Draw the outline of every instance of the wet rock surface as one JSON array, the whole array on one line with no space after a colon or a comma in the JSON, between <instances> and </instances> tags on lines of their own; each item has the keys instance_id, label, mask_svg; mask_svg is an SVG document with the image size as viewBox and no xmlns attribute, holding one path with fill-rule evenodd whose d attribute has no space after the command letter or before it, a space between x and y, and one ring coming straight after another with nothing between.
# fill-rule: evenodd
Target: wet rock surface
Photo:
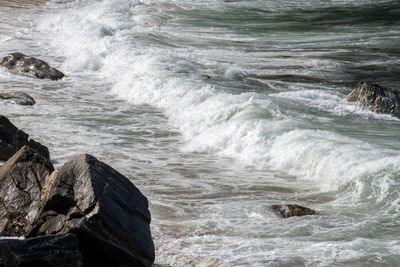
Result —
<instances>
[{"instance_id":1,"label":"wet rock surface","mask_svg":"<svg viewBox=\"0 0 400 267\"><path fill-rule=\"evenodd\" d=\"M347 96L347 101L360 103L364 107L369 109L374 112L384 114L389 114L396 117L400 118L400 91L392 88L388 88L377 84L364 82L358 84L354 90Z\"/></svg>"},{"instance_id":2,"label":"wet rock surface","mask_svg":"<svg viewBox=\"0 0 400 267\"><path fill-rule=\"evenodd\" d=\"M154 261L154 247L149 226L151 218L146 197L125 177L107 165L88 155L82 155L67 163L49 176L42 191L42 204L40 213L28 236L74 233L78 236L83 257L84 265L93 264L100 266L150 266Z\"/></svg>"},{"instance_id":3,"label":"wet rock surface","mask_svg":"<svg viewBox=\"0 0 400 267\"><path fill-rule=\"evenodd\" d=\"M21 236L25 235L36 217L39 211L41 204L41 190L45 183L45 179L54 169L49 160L45 158L37 152L28 146L24 146L0 168L0 235L11 236Z\"/></svg>"},{"instance_id":4,"label":"wet rock surface","mask_svg":"<svg viewBox=\"0 0 400 267\"><path fill-rule=\"evenodd\" d=\"M0 240L0 257L4 266L8 267L27 266L56 267L78 267L82 266L82 257L79 248L78 238L72 234L67 235L53 236L46 236L24 239L25 240L12 239Z\"/></svg>"},{"instance_id":5,"label":"wet rock surface","mask_svg":"<svg viewBox=\"0 0 400 267\"><path fill-rule=\"evenodd\" d=\"M37 142L31 139L29 141L29 135L24 132L25 131L20 130L15 126L4 116L0 115L0 160L7 160L11 157L21 148L25 145L29 146L37 151L46 158L49 160L50 156L48 148Z\"/></svg>"},{"instance_id":6,"label":"wet rock surface","mask_svg":"<svg viewBox=\"0 0 400 267\"><path fill-rule=\"evenodd\" d=\"M27 105L31 106L35 104L36 103L34 99L29 95L25 93L21 92L9 92L11 93L5 92L0 92L0 99L3 100L16 103L16 104L23 105Z\"/></svg>"},{"instance_id":7,"label":"wet rock surface","mask_svg":"<svg viewBox=\"0 0 400 267\"><path fill-rule=\"evenodd\" d=\"M311 215L315 214L315 211L308 208L297 205L273 205L272 208L273 211L280 216L284 218L290 218L288 217L298 216Z\"/></svg>"},{"instance_id":8,"label":"wet rock surface","mask_svg":"<svg viewBox=\"0 0 400 267\"><path fill-rule=\"evenodd\" d=\"M155 258L155 252L150 230L151 218L147 198L124 176L109 166L93 157L85 154L74 158L55 171L49 159L33 147L40 147L40 144L28 139L28 135L14 126L6 117L0 115L0 152L8 151L11 156L17 147L24 143L27 143L0 167L0 236L25 236L26 240L7 239L0 242L0 266L146 266L152 266Z\"/></svg>"},{"instance_id":9,"label":"wet rock surface","mask_svg":"<svg viewBox=\"0 0 400 267\"><path fill-rule=\"evenodd\" d=\"M18 52L9 55L5 57L0 61L0 65L6 67L11 73L18 74L25 74L33 76L41 79L45 79L58 80L64 77L64 74L58 70L54 68L49 66L49 64L39 59L32 57L30 57Z\"/></svg>"}]
</instances>

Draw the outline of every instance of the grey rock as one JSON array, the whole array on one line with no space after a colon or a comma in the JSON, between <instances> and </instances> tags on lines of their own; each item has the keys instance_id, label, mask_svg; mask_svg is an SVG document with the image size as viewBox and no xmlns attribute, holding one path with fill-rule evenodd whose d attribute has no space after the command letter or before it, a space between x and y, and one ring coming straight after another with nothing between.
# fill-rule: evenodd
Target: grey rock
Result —
<instances>
[{"instance_id":1,"label":"grey rock","mask_svg":"<svg viewBox=\"0 0 400 267\"><path fill-rule=\"evenodd\" d=\"M41 190L45 183L45 179L54 169L49 160L45 158L37 152L28 146L24 146L12 157L6 163L0 167L0 235L11 236L21 236L25 235L34 221L41 207Z\"/></svg>"},{"instance_id":2,"label":"grey rock","mask_svg":"<svg viewBox=\"0 0 400 267\"><path fill-rule=\"evenodd\" d=\"M360 103L364 107L369 109L377 113L388 114L400 118L400 91L395 89L389 88L376 84L363 82L358 84L354 90L347 96L347 101Z\"/></svg>"},{"instance_id":3,"label":"grey rock","mask_svg":"<svg viewBox=\"0 0 400 267\"><path fill-rule=\"evenodd\" d=\"M312 215L315 214L315 211L308 208L297 205L273 205L272 208L274 212L284 218L286 218L296 216Z\"/></svg>"},{"instance_id":4,"label":"grey rock","mask_svg":"<svg viewBox=\"0 0 400 267\"><path fill-rule=\"evenodd\" d=\"M151 220L147 198L125 177L104 163L89 155L82 155L75 158L52 173L47 179L42 191L42 205L41 210L28 236L74 233L78 236L84 265L97 266L151 266L154 261L154 248L149 225Z\"/></svg>"},{"instance_id":5,"label":"grey rock","mask_svg":"<svg viewBox=\"0 0 400 267\"><path fill-rule=\"evenodd\" d=\"M5 57L0 61L0 65L6 67L11 73L20 74L26 74L34 76L41 79L45 79L58 80L64 77L64 74L58 70L54 68L49 66L49 64L39 59L32 57L30 57L18 52L9 55Z\"/></svg>"},{"instance_id":6,"label":"grey rock","mask_svg":"<svg viewBox=\"0 0 400 267\"><path fill-rule=\"evenodd\" d=\"M4 116L0 115L0 160L7 160L17 152L21 148L25 145L29 146L37 151L46 158L49 160L50 156L48 148L35 141L31 139L29 141L29 135L24 132L16 127Z\"/></svg>"},{"instance_id":7,"label":"grey rock","mask_svg":"<svg viewBox=\"0 0 400 267\"><path fill-rule=\"evenodd\" d=\"M26 240L10 239L0 240L0 258L3 263L3 266L8 267L36 266L45 267L78 267L82 266L82 257L79 248L78 238L72 234L67 235L53 236L44 236L25 239Z\"/></svg>"},{"instance_id":8,"label":"grey rock","mask_svg":"<svg viewBox=\"0 0 400 267\"><path fill-rule=\"evenodd\" d=\"M34 99L29 95L25 93L21 92L12 92L8 93L4 92L0 92L0 99L10 101L20 105L29 105L31 106L35 104L36 103Z\"/></svg>"}]
</instances>

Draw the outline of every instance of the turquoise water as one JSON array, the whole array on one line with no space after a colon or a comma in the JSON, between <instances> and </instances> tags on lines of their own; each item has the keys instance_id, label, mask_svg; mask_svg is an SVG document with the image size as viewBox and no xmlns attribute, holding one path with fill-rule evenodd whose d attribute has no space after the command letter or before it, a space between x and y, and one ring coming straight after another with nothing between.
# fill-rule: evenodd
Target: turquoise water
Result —
<instances>
[{"instance_id":1,"label":"turquoise water","mask_svg":"<svg viewBox=\"0 0 400 267\"><path fill-rule=\"evenodd\" d=\"M400 265L399 219L400 169L399 119L386 115L375 114L344 99L359 81L372 81L400 89L400 4L396 1L148 1L115 0L87 1L55 0L43 5L20 9L0 5L0 57L18 51L42 58L67 74L66 78L58 82L45 81L12 75L0 68L0 89L27 92L38 101L34 108L1 103L1 111L18 126L49 147L53 158L59 166L75 153L89 153L106 162L131 179L149 199L157 262L179 266L394 266ZM319 215L285 219L278 218L268 207L278 203L295 203L315 209Z\"/></svg>"}]
</instances>

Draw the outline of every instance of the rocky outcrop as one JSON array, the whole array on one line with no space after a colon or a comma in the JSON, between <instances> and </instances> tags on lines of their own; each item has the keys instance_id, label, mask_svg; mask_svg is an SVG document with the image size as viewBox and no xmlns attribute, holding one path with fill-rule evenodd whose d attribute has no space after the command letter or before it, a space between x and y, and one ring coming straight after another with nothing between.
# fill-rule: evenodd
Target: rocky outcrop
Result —
<instances>
[{"instance_id":1,"label":"rocky outcrop","mask_svg":"<svg viewBox=\"0 0 400 267\"><path fill-rule=\"evenodd\" d=\"M40 212L28 236L48 235L72 233L78 235L84 265L97 266L150 266L154 261L154 247L149 226L151 218L146 197L125 177L107 165L88 155L83 155L74 159L52 173L47 179L42 191L42 204Z\"/></svg>"},{"instance_id":2,"label":"rocky outcrop","mask_svg":"<svg viewBox=\"0 0 400 267\"><path fill-rule=\"evenodd\" d=\"M0 258L4 266L9 267L7 266L17 267L22 266L64 267L78 267L82 266L82 257L79 248L78 238L72 234L67 235L53 236L43 236L21 240L17 239L10 239L0 240Z\"/></svg>"},{"instance_id":3,"label":"rocky outcrop","mask_svg":"<svg viewBox=\"0 0 400 267\"><path fill-rule=\"evenodd\" d=\"M272 208L274 212L284 218L286 218L296 216L312 215L315 214L315 211L308 208L297 205L273 205Z\"/></svg>"},{"instance_id":4,"label":"rocky outcrop","mask_svg":"<svg viewBox=\"0 0 400 267\"><path fill-rule=\"evenodd\" d=\"M31 106L35 104L36 103L34 99L29 95L25 93L21 92L12 92L8 93L4 92L0 92L0 99L8 101L13 102L20 105L29 105Z\"/></svg>"},{"instance_id":5,"label":"rocky outcrop","mask_svg":"<svg viewBox=\"0 0 400 267\"><path fill-rule=\"evenodd\" d=\"M39 211L41 204L41 192L42 188L45 184L45 179L54 169L50 161L28 146L24 146L0 168L0 235L13 236L22 236L26 234L30 226L34 221Z\"/></svg>"},{"instance_id":6,"label":"rocky outcrop","mask_svg":"<svg viewBox=\"0 0 400 267\"><path fill-rule=\"evenodd\" d=\"M41 79L45 79L58 80L64 77L64 74L58 70L54 68L49 66L49 64L39 59L32 57L27 56L21 53L16 52L9 55L5 57L0 61L0 65L6 67L11 73L18 74L25 74L33 76Z\"/></svg>"},{"instance_id":7,"label":"rocky outcrop","mask_svg":"<svg viewBox=\"0 0 400 267\"><path fill-rule=\"evenodd\" d=\"M29 141L29 135L24 132L16 127L5 117L0 115L0 160L7 160L17 152L21 148L25 145L29 146L37 151L46 158L49 160L50 156L48 148L35 141L31 139Z\"/></svg>"},{"instance_id":8,"label":"rocky outcrop","mask_svg":"<svg viewBox=\"0 0 400 267\"><path fill-rule=\"evenodd\" d=\"M0 167L0 236L26 236L27 240L4 240L0 242L0 266L132 266L150 266L154 263L155 253L150 230L151 219L147 199L128 179L106 164L89 155L78 156L55 171L49 159L40 153L40 144L28 139L28 135L14 126L6 117L0 116L0 155L12 155L19 145L26 144ZM75 236L65 239L70 233Z\"/></svg>"},{"instance_id":9,"label":"rocky outcrop","mask_svg":"<svg viewBox=\"0 0 400 267\"><path fill-rule=\"evenodd\" d=\"M377 113L388 114L400 118L400 91L394 89L381 86L377 84L369 83L363 82L365 83L359 83L356 87L347 97L347 101L360 103L362 106L367 108Z\"/></svg>"}]
</instances>

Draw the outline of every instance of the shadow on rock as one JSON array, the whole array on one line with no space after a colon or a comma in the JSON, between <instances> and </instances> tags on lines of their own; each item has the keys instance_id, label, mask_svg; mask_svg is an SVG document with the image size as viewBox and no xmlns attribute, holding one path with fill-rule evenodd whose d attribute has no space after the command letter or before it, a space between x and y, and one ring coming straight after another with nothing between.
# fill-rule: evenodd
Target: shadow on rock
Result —
<instances>
[{"instance_id":1,"label":"shadow on rock","mask_svg":"<svg viewBox=\"0 0 400 267\"><path fill-rule=\"evenodd\" d=\"M20 239L10 239L0 240L0 258L2 261L3 266L30 266L63 267L78 267L82 266L82 256L78 248L79 248L78 238L72 234L65 235L45 236L19 240Z\"/></svg>"},{"instance_id":2,"label":"shadow on rock","mask_svg":"<svg viewBox=\"0 0 400 267\"><path fill-rule=\"evenodd\" d=\"M40 153L43 156L48 159L50 159L50 156L48 148L35 141L32 139L29 140L29 135L24 132L25 131L20 130L16 127L4 116L0 115L0 160L7 160L11 157L21 148L25 145L29 146Z\"/></svg>"}]
</instances>

